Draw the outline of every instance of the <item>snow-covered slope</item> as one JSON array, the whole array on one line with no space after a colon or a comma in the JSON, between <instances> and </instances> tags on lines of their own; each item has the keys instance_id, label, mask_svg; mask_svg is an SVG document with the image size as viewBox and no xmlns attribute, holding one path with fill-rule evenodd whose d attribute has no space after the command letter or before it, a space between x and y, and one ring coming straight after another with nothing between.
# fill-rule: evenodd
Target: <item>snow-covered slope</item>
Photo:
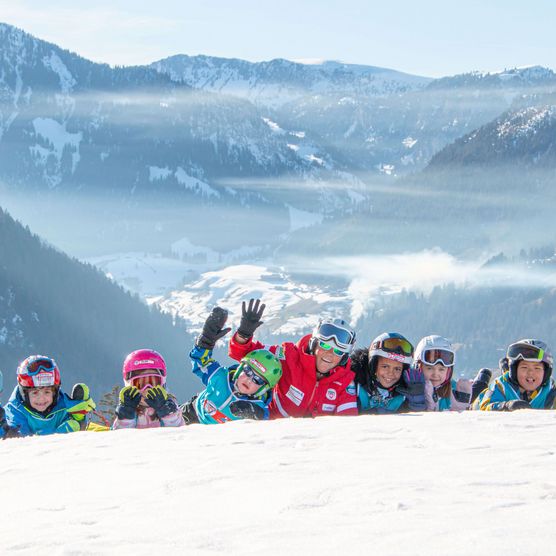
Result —
<instances>
[{"instance_id":1,"label":"snow-covered slope","mask_svg":"<svg viewBox=\"0 0 556 556\"><path fill-rule=\"evenodd\" d=\"M556 423L556 414L551 411L523 411L512 414L451 413L288 420L263 423L239 422L214 427L197 425L188 428L77 434L5 441L1 444L0 487L5 505L1 528L2 554L192 554L270 554L313 555L362 554L428 556L467 555L551 554L553 549L553 518L556 507L555 453L550 442Z\"/></svg>"},{"instance_id":2,"label":"snow-covered slope","mask_svg":"<svg viewBox=\"0 0 556 556\"><path fill-rule=\"evenodd\" d=\"M510 165L513 172L517 174L526 167L548 167L551 171L551 184L553 180L554 165L556 161L556 104L540 104L504 113L492 122L459 139L435 155L428 166L427 171L450 168L456 169L461 166L484 168L501 165Z\"/></svg>"},{"instance_id":3,"label":"snow-covered slope","mask_svg":"<svg viewBox=\"0 0 556 556\"><path fill-rule=\"evenodd\" d=\"M239 264L203 273L197 278L165 296L149 299L163 310L179 316L187 321L191 331L199 332L212 306L219 305L230 311L230 323L237 326L241 317L242 302L252 297L260 297L268 307L260 334L267 336L271 335L292 336L308 333L316 324L319 318L343 315L346 319L350 312L351 299L343 288L330 287L327 283L326 278L310 282L298 280L289 272L282 268L257 264Z\"/></svg>"}]
</instances>

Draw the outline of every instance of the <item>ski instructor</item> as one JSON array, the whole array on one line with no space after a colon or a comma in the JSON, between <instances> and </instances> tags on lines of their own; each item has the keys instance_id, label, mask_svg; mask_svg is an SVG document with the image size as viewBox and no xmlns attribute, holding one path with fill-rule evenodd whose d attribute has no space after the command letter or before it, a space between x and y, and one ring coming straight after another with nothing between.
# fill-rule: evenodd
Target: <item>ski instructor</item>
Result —
<instances>
[{"instance_id":1,"label":"ski instructor","mask_svg":"<svg viewBox=\"0 0 556 556\"><path fill-rule=\"evenodd\" d=\"M342 319L322 319L312 333L304 336L296 343L284 342L280 345L265 346L260 342L253 340L253 334L262 323L261 319L265 308L260 299L250 299L248 305L242 302L242 315L239 327L230 340L229 349L229 356L238 361L253 350L267 349L274 353L282 364L283 374L274 391L273 399L269 408L271 418L290 417L314 417L324 415L357 415L356 389L354 383L354 374L351 370L349 356L355 343L355 331Z\"/></svg>"}]
</instances>

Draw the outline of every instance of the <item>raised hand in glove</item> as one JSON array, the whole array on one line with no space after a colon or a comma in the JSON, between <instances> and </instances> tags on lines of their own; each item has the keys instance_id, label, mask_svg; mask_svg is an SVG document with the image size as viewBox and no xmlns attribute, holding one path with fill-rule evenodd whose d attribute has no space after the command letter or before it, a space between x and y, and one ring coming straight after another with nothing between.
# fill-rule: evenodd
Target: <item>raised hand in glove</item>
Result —
<instances>
[{"instance_id":1,"label":"raised hand in glove","mask_svg":"<svg viewBox=\"0 0 556 556\"><path fill-rule=\"evenodd\" d=\"M5 416L5 412L4 408L0 406L0 427L4 433L2 439L12 438L21 436L19 432L19 426L15 427L9 426L6 420Z\"/></svg>"},{"instance_id":2,"label":"raised hand in glove","mask_svg":"<svg viewBox=\"0 0 556 556\"><path fill-rule=\"evenodd\" d=\"M517 400L512 400L504 402L501 408L505 411L512 411L524 409L529 409L531 408L530 404L526 401L519 399Z\"/></svg>"},{"instance_id":3,"label":"raised hand in glove","mask_svg":"<svg viewBox=\"0 0 556 556\"><path fill-rule=\"evenodd\" d=\"M119 394L119 402L115 412L117 417L120 419L134 419L136 416L137 408L141 400L141 392L135 387L130 385L123 388Z\"/></svg>"},{"instance_id":4,"label":"raised hand in glove","mask_svg":"<svg viewBox=\"0 0 556 556\"><path fill-rule=\"evenodd\" d=\"M227 334L232 328L224 328L228 317L228 311L217 306L212 309L212 310L205 322L201 333L196 340L195 344L202 348L212 350L214 347L217 341Z\"/></svg>"},{"instance_id":5,"label":"raised hand in glove","mask_svg":"<svg viewBox=\"0 0 556 556\"><path fill-rule=\"evenodd\" d=\"M407 397L409 408L414 411L426 411L425 388L425 380L423 372L416 368L409 368L403 374L404 384L398 387L397 391Z\"/></svg>"},{"instance_id":6,"label":"raised hand in glove","mask_svg":"<svg viewBox=\"0 0 556 556\"><path fill-rule=\"evenodd\" d=\"M153 408L160 419L164 418L178 410L178 407L175 401L170 397L165 389L161 386L157 386L148 389L145 395L145 401L149 407Z\"/></svg>"},{"instance_id":7,"label":"raised hand in glove","mask_svg":"<svg viewBox=\"0 0 556 556\"><path fill-rule=\"evenodd\" d=\"M265 412L263 408L256 404L244 400L234 401L229 406L231 412L234 416L242 419L263 420L265 416Z\"/></svg>"},{"instance_id":8,"label":"raised hand in glove","mask_svg":"<svg viewBox=\"0 0 556 556\"><path fill-rule=\"evenodd\" d=\"M261 320L266 305L259 299L255 299L251 298L248 305L244 302L242 302L242 315L239 327L237 333L244 339L249 340L253 335L256 329L264 323Z\"/></svg>"},{"instance_id":9,"label":"raised hand in glove","mask_svg":"<svg viewBox=\"0 0 556 556\"><path fill-rule=\"evenodd\" d=\"M71 400L78 402L67 409L67 410L71 417L77 421L83 421L88 413L94 410L96 407L95 401L91 398L89 389L87 385L82 383L74 384L71 395Z\"/></svg>"}]
</instances>

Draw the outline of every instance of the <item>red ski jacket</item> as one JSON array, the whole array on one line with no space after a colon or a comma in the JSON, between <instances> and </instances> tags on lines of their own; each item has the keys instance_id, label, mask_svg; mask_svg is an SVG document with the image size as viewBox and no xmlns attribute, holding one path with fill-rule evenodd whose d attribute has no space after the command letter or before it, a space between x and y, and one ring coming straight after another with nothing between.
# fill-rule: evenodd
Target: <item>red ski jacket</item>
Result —
<instances>
[{"instance_id":1,"label":"red ski jacket","mask_svg":"<svg viewBox=\"0 0 556 556\"><path fill-rule=\"evenodd\" d=\"M243 345L235 341L235 334L230 341L229 348L229 356L239 361L248 353L257 349L267 349L276 355L281 362L283 371L282 377L273 391L273 399L269 407L271 418L284 417L300 417L338 414L343 415L357 415L356 388L354 382L354 374L350 369L350 361L344 366L339 366L333 369L328 376L324 377L317 381L315 357L306 352L311 338L311 333L300 339L297 343L285 342L280 345L267 346L252 339Z\"/></svg>"}]
</instances>

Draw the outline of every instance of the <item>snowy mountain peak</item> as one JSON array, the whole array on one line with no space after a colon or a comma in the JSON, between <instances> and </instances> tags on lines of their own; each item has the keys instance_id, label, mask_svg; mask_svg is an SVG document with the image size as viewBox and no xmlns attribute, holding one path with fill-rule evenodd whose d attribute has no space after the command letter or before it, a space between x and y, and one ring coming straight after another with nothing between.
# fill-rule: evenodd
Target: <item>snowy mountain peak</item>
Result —
<instances>
[{"instance_id":1,"label":"snowy mountain peak","mask_svg":"<svg viewBox=\"0 0 556 556\"><path fill-rule=\"evenodd\" d=\"M536 65L522 67L502 70L502 71L493 72L492 75L497 75L502 79L519 79L530 82L539 81L547 79L552 79L556 77L556 74L549 68L537 65Z\"/></svg>"},{"instance_id":2,"label":"snowy mountain peak","mask_svg":"<svg viewBox=\"0 0 556 556\"><path fill-rule=\"evenodd\" d=\"M250 62L242 60L200 56L177 55L155 62L151 66L160 72L169 75L173 80L186 83L192 87L217 92L221 92L245 98L260 105L275 108L306 96L317 94L327 94L362 95L366 97L382 96L424 88L432 79L378 67L347 64L336 61L322 61L310 64L296 62L279 58L263 62Z\"/></svg>"}]
</instances>

